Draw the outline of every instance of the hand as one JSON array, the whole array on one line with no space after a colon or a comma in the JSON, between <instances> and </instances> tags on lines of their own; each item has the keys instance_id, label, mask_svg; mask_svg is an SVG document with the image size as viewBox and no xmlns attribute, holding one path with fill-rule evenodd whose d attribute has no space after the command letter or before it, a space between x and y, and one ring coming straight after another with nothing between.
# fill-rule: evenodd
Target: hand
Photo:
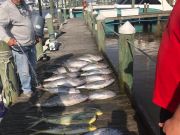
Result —
<instances>
[{"instance_id":1,"label":"hand","mask_svg":"<svg viewBox=\"0 0 180 135\"><path fill-rule=\"evenodd\" d=\"M164 122L166 123L159 123L159 125L162 129L163 127L163 132L167 135L180 135L180 120L175 118L176 117L173 117L171 118L166 121Z\"/></svg>"},{"instance_id":2,"label":"hand","mask_svg":"<svg viewBox=\"0 0 180 135\"><path fill-rule=\"evenodd\" d=\"M42 38L41 38L37 36L35 36L35 40L36 40L35 44L36 44L42 41Z\"/></svg>"},{"instance_id":3,"label":"hand","mask_svg":"<svg viewBox=\"0 0 180 135\"><path fill-rule=\"evenodd\" d=\"M10 46L13 46L17 44L17 43L16 39L12 38L11 37L7 44Z\"/></svg>"}]
</instances>

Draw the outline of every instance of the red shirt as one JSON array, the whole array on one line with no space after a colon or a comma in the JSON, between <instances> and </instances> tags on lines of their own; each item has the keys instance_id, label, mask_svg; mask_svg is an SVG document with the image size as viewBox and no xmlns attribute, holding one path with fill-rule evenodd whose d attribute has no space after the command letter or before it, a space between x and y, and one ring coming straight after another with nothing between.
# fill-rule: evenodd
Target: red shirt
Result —
<instances>
[{"instance_id":1,"label":"red shirt","mask_svg":"<svg viewBox=\"0 0 180 135\"><path fill-rule=\"evenodd\" d=\"M156 76L155 80L154 93L153 102L157 105L172 112L174 112L179 104L180 104L180 0L178 0L171 13L168 22L167 26L163 34L158 54L156 69Z\"/></svg>"}]
</instances>

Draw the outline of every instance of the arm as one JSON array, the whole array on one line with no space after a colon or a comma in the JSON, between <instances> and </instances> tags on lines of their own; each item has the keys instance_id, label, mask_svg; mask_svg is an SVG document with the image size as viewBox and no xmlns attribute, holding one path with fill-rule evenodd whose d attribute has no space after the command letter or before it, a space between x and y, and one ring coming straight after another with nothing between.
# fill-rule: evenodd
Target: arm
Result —
<instances>
[{"instance_id":1,"label":"arm","mask_svg":"<svg viewBox=\"0 0 180 135\"><path fill-rule=\"evenodd\" d=\"M8 42L10 39L10 38L6 31L7 27L9 24L10 20L9 19L7 10L5 10L5 9L1 7L0 10L0 15L1 13L0 18L0 39L6 42L7 44Z\"/></svg>"},{"instance_id":2,"label":"arm","mask_svg":"<svg viewBox=\"0 0 180 135\"><path fill-rule=\"evenodd\" d=\"M7 31L7 26L9 25L10 21L8 13L8 11L1 7L0 8L0 40L2 40L6 42L9 46L12 46L16 44L16 40L13 38L12 38L8 35L6 29Z\"/></svg>"},{"instance_id":3,"label":"arm","mask_svg":"<svg viewBox=\"0 0 180 135\"><path fill-rule=\"evenodd\" d=\"M167 134L165 135L180 135L180 104L177 109L172 118L168 119L165 123L162 124L164 125L160 125L163 127L163 132Z\"/></svg>"}]
</instances>

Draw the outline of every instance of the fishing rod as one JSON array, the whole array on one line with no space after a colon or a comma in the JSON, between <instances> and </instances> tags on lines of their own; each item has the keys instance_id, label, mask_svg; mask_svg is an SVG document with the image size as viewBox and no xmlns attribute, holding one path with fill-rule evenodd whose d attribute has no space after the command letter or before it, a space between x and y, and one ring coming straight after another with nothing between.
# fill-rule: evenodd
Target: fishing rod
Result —
<instances>
[{"instance_id":1,"label":"fishing rod","mask_svg":"<svg viewBox=\"0 0 180 135\"><path fill-rule=\"evenodd\" d=\"M17 40L16 42L17 44L24 55L26 57L31 70L35 78L36 85L38 86L39 82L38 84L37 76L35 70L32 65L30 61L29 60L29 59L23 49L21 45Z\"/></svg>"}]
</instances>

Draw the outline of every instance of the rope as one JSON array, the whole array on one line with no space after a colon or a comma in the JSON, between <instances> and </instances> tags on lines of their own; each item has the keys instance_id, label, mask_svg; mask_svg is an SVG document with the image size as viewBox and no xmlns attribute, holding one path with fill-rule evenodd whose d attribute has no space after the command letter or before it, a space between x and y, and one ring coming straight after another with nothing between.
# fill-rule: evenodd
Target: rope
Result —
<instances>
[{"instance_id":1,"label":"rope","mask_svg":"<svg viewBox=\"0 0 180 135\"><path fill-rule=\"evenodd\" d=\"M118 33L113 30L108 26L106 26L102 21L103 28L105 29L106 28L112 32L117 36L119 37L119 33Z\"/></svg>"},{"instance_id":2,"label":"rope","mask_svg":"<svg viewBox=\"0 0 180 135\"><path fill-rule=\"evenodd\" d=\"M141 49L137 47L131 42L127 39L127 42L132 46L135 48L147 57L153 62L156 63L156 61L149 55Z\"/></svg>"}]
</instances>

